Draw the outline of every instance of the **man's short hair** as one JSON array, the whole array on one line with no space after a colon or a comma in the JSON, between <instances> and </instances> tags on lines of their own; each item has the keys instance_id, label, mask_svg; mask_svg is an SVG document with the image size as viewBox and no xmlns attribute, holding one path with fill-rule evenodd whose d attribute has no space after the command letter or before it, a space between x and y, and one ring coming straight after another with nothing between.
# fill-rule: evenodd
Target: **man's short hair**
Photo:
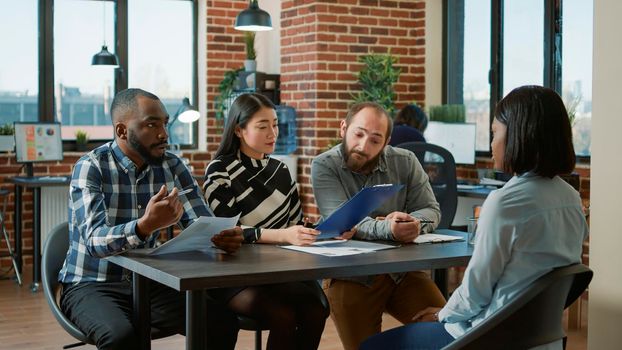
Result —
<instances>
[{"instance_id":1,"label":"man's short hair","mask_svg":"<svg viewBox=\"0 0 622 350\"><path fill-rule=\"evenodd\" d=\"M513 90L496 105L495 118L507 126L506 143L504 158L504 171L510 173L516 173L520 174L531 171L539 175L551 178L557 175L570 173L574 169L576 158L572 141L572 130L566 109L560 96L553 90L539 86L523 86Z\"/></svg>"},{"instance_id":2,"label":"man's short hair","mask_svg":"<svg viewBox=\"0 0 622 350\"><path fill-rule=\"evenodd\" d=\"M355 115L362 110L369 107L375 110L379 114L384 116L387 120L387 134L385 140L387 140L391 135L393 128L393 121L386 110L379 104L371 101L361 102L353 104L350 108L345 118L346 126L348 128L352 120Z\"/></svg>"},{"instance_id":3,"label":"man's short hair","mask_svg":"<svg viewBox=\"0 0 622 350\"><path fill-rule=\"evenodd\" d=\"M112 102L111 109L111 116L113 123L120 117L127 114L127 112L135 110L138 106L137 101L137 96L140 96L159 101L159 98L155 95L151 93L141 89L137 88L131 88L120 91L116 94Z\"/></svg>"}]
</instances>

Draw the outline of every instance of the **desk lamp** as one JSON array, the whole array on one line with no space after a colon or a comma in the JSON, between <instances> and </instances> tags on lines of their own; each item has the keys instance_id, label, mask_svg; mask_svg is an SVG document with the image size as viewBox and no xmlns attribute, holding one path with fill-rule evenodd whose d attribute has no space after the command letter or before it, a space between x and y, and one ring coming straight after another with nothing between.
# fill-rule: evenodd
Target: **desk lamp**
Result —
<instances>
[{"instance_id":1,"label":"desk lamp","mask_svg":"<svg viewBox=\"0 0 622 350\"><path fill-rule=\"evenodd\" d=\"M175 145L172 141L172 135L171 131L174 123L178 121L178 120L183 123L192 123L196 121L200 118L200 113L189 103L189 98L185 97L184 98L181 105L173 116L169 121L167 130L169 135L169 140L171 145ZM175 150L174 146L174 151L179 149L178 145Z\"/></svg>"},{"instance_id":2,"label":"desk lamp","mask_svg":"<svg viewBox=\"0 0 622 350\"><path fill-rule=\"evenodd\" d=\"M270 15L265 11L259 8L257 0L249 0L249 7L241 12L237 15L234 27L236 30L247 31L268 31L273 29L272 27Z\"/></svg>"}]
</instances>

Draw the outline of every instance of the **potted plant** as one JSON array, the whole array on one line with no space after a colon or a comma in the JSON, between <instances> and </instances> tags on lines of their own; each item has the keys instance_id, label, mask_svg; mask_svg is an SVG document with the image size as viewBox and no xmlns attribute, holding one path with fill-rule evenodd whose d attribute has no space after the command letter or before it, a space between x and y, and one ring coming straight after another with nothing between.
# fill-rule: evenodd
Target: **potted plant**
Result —
<instances>
[{"instance_id":1,"label":"potted plant","mask_svg":"<svg viewBox=\"0 0 622 350\"><path fill-rule=\"evenodd\" d=\"M76 141L76 151L86 151L87 149L88 139L88 135L85 131L81 130L77 130L75 133Z\"/></svg>"},{"instance_id":2,"label":"potted plant","mask_svg":"<svg viewBox=\"0 0 622 350\"><path fill-rule=\"evenodd\" d=\"M357 79L362 88L358 94L353 96L355 102L372 101L376 102L385 108L392 118L395 113L395 104L394 106L395 92L393 86L398 80L401 70L394 66L397 62L397 58L390 54L373 54L363 55L357 60L365 65L357 75Z\"/></svg>"},{"instance_id":3,"label":"potted plant","mask_svg":"<svg viewBox=\"0 0 622 350\"><path fill-rule=\"evenodd\" d=\"M244 39L246 54L246 59L244 62L245 71L250 72L255 72L257 65L256 59L255 40L255 32L249 31L244 32Z\"/></svg>"},{"instance_id":4,"label":"potted plant","mask_svg":"<svg viewBox=\"0 0 622 350\"><path fill-rule=\"evenodd\" d=\"M232 95L237 86L239 73L245 69L241 68L233 69L225 72L223 79L219 84L218 89L220 94L216 96L215 101L215 115L217 124L221 124L224 120L226 116L225 114L227 109L231 105L232 101L230 101Z\"/></svg>"},{"instance_id":5,"label":"potted plant","mask_svg":"<svg viewBox=\"0 0 622 350\"><path fill-rule=\"evenodd\" d=\"M12 124L8 123L0 127L0 151L4 151L8 152L14 150L14 128Z\"/></svg>"},{"instance_id":6,"label":"potted plant","mask_svg":"<svg viewBox=\"0 0 622 350\"><path fill-rule=\"evenodd\" d=\"M445 105L431 106L429 110L429 115L430 121L435 121L449 123L465 123L466 117L466 113L465 106L461 104L447 104Z\"/></svg>"}]
</instances>

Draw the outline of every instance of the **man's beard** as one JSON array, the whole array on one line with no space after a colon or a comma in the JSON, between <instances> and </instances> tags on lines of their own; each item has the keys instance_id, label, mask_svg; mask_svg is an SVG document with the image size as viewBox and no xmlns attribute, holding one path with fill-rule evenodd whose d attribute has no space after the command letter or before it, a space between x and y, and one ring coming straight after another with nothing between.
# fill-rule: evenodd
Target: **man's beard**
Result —
<instances>
[{"instance_id":1,"label":"man's beard","mask_svg":"<svg viewBox=\"0 0 622 350\"><path fill-rule=\"evenodd\" d=\"M381 152L374 157L365 161L357 160L350 155L357 154L366 158L369 157L363 153L356 150L352 149L348 152L348 146L344 137L341 144L342 152L346 165L351 171L358 173L367 173L372 171L377 165L379 161Z\"/></svg>"},{"instance_id":2,"label":"man's beard","mask_svg":"<svg viewBox=\"0 0 622 350\"><path fill-rule=\"evenodd\" d=\"M158 157L153 156L149 151L149 149L140 143L138 139L133 132L129 131L128 140L130 145L143 159L147 164L152 165L160 165L164 162L165 152L162 156ZM162 143L154 144L149 147L154 148L162 145L167 143L162 141Z\"/></svg>"}]
</instances>

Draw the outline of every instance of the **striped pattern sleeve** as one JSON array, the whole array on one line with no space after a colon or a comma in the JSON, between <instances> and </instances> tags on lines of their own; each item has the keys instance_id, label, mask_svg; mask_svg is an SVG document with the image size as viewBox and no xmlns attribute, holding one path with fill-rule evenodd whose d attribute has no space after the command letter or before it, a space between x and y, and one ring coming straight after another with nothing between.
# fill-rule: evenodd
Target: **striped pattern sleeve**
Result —
<instances>
[{"instance_id":1,"label":"striped pattern sleeve","mask_svg":"<svg viewBox=\"0 0 622 350\"><path fill-rule=\"evenodd\" d=\"M215 216L222 217L232 217L237 215L241 211L237 206L234 193L231 189L231 181L225 165L221 160L215 160L209 164L206 170L206 175L203 188L207 204L214 213Z\"/></svg>"}]
</instances>

